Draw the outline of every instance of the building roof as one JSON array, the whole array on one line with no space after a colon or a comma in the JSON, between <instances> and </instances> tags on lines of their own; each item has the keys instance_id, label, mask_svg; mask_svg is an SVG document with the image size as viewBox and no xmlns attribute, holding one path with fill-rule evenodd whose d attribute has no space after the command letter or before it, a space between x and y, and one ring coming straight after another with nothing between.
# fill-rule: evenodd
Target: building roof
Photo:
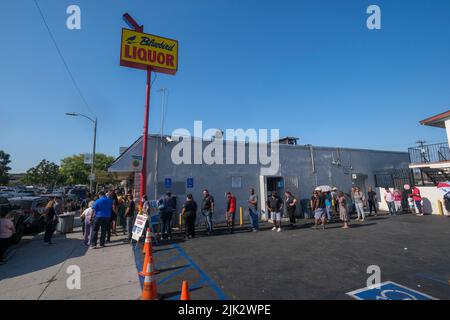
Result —
<instances>
[{"instance_id":1,"label":"building roof","mask_svg":"<svg viewBox=\"0 0 450 320\"><path fill-rule=\"evenodd\" d=\"M442 113L428 118L421 121L420 120L420 124L428 126L438 127L441 128L445 128L445 121L450 119L450 110L447 111Z\"/></svg>"}]
</instances>

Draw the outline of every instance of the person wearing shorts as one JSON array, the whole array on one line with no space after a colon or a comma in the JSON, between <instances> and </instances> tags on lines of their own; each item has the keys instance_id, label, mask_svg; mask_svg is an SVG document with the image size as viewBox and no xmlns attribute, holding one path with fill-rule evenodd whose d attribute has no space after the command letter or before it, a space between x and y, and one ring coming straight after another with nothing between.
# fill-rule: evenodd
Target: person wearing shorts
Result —
<instances>
[{"instance_id":1,"label":"person wearing shorts","mask_svg":"<svg viewBox=\"0 0 450 320\"><path fill-rule=\"evenodd\" d=\"M273 221L274 226L271 231L274 231L281 232L281 211L283 207L283 202L281 198L277 196L277 192L273 191L267 202L268 209L270 213L270 216Z\"/></svg>"},{"instance_id":2,"label":"person wearing shorts","mask_svg":"<svg viewBox=\"0 0 450 320\"><path fill-rule=\"evenodd\" d=\"M325 197L320 188L316 188L314 192L314 194L312 202L312 209L314 213L315 219L315 224L313 228L317 230L319 222L320 220L322 224L322 229L325 229L326 217L327 210L326 212L326 210Z\"/></svg>"}]
</instances>

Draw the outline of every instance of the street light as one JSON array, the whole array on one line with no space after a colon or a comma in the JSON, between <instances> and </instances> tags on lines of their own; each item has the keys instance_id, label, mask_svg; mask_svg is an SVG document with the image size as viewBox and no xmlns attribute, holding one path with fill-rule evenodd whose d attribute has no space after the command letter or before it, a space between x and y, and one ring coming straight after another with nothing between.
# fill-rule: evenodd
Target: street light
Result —
<instances>
[{"instance_id":1,"label":"street light","mask_svg":"<svg viewBox=\"0 0 450 320\"><path fill-rule=\"evenodd\" d=\"M67 116L80 116L85 118L91 121L94 125L94 129L93 148L93 152L92 156L91 167L90 184L90 191L92 194L93 190L94 168L95 162L96 142L97 121L97 118L93 119L85 115L76 113L66 113Z\"/></svg>"}]
</instances>

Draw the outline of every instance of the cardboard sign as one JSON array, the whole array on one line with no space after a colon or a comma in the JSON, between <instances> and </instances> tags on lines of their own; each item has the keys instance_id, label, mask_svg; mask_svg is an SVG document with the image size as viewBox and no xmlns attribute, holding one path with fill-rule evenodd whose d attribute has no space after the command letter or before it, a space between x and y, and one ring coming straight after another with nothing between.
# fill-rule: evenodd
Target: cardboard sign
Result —
<instances>
[{"instance_id":1,"label":"cardboard sign","mask_svg":"<svg viewBox=\"0 0 450 320\"><path fill-rule=\"evenodd\" d=\"M132 239L138 241L142 235L144 231L145 225L147 221L148 217L145 215L137 215L135 221L132 231Z\"/></svg>"}]
</instances>

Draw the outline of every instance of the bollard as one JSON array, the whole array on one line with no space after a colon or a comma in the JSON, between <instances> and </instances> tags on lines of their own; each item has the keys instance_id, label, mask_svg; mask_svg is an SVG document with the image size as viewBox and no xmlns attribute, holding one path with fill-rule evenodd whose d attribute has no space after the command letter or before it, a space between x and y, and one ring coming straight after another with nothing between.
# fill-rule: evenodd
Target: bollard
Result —
<instances>
[{"instance_id":1,"label":"bollard","mask_svg":"<svg viewBox=\"0 0 450 320\"><path fill-rule=\"evenodd\" d=\"M182 215L180 212L179 217L179 225L181 231L182 223Z\"/></svg>"},{"instance_id":2,"label":"bollard","mask_svg":"<svg viewBox=\"0 0 450 320\"><path fill-rule=\"evenodd\" d=\"M442 201L438 200L437 203L438 209L438 213L441 217L443 214L443 208Z\"/></svg>"},{"instance_id":3,"label":"bollard","mask_svg":"<svg viewBox=\"0 0 450 320\"><path fill-rule=\"evenodd\" d=\"M240 226L243 226L243 207L240 207Z\"/></svg>"}]
</instances>

